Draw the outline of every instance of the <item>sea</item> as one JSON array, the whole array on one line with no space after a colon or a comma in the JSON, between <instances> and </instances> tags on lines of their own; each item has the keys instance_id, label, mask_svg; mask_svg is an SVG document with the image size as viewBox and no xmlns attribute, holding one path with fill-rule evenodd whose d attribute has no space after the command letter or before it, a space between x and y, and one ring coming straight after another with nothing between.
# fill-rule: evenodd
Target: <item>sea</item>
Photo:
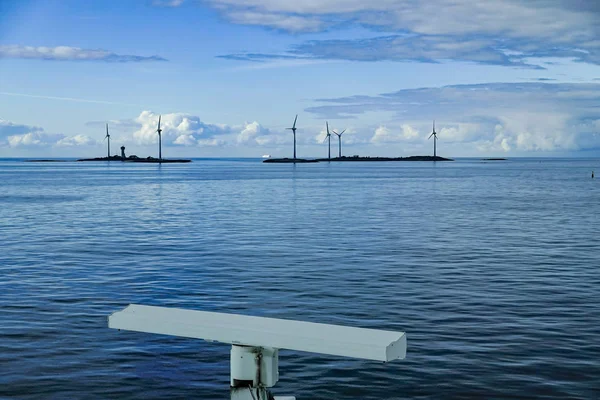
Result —
<instances>
[{"instance_id":1,"label":"sea","mask_svg":"<svg viewBox=\"0 0 600 400\"><path fill-rule=\"evenodd\" d=\"M272 393L310 399L600 399L600 159L513 158L502 162L460 158L453 162L338 162L311 164L262 164L260 159L195 159L191 164L78 163L73 160L51 163L31 163L21 159L0 159L0 399L224 399L229 397L229 345L189 339L108 329L107 317L132 303L269 317L406 332L408 347L406 359L385 363L284 350L280 351L280 379Z\"/></svg>"}]
</instances>

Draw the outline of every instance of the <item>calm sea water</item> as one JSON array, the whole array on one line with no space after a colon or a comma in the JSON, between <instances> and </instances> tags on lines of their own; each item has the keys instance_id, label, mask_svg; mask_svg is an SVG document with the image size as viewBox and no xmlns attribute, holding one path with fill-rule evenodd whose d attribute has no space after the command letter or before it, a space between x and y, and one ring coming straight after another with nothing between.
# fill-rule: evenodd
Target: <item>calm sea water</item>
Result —
<instances>
[{"instance_id":1,"label":"calm sea water","mask_svg":"<svg viewBox=\"0 0 600 400\"><path fill-rule=\"evenodd\" d=\"M387 364L284 351L280 355L281 380L273 392L305 399L506 399L517 398L600 399L600 180L589 177L593 168L600 175L599 160L511 160L504 162L461 160L451 163L323 163L311 165L266 165L257 160L198 160L188 165L73 163L39 164L0 159L0 397L30 399L221 399L229 397L228 345L107 329L107 316L132 302L404 331L408 332L408 359Z\"/></svg>"}]
</instances>

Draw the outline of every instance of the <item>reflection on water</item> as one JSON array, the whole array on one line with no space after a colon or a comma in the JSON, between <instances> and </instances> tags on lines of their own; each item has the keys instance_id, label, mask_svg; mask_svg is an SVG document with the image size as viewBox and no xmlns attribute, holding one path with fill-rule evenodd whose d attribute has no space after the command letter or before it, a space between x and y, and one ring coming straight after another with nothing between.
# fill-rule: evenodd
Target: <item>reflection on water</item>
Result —
<instances>
[{"instance_id":1,"label":"reflection on water","mask_svg":"<svg viewBox=\"0 0 600 400\"><path fill-rule=\"evenodd\" d=\"M593 161L544 160L492 163L464 160L453 163L330 163L295 165L263 165L257 161L203 160L187 165L154 165L0 162L0 398L192 398L215 399L228 397L229 347L206 342L108 330L106 316L132 302L406 331L409 345L407 360L388 364L282 351L277 393L295 395L300 399L493 398L598 398L600 391L600 288L597 199L600 188L588 172L597 167Z\"/></svg>"}]
</instances>

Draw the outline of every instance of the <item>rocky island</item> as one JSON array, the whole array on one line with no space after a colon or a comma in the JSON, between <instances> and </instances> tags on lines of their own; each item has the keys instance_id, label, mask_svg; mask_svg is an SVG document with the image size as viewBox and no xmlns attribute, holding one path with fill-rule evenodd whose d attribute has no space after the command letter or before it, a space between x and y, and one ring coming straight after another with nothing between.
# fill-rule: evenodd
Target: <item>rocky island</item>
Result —
<instances>
[{"instance_id":1,"label":"rocky island","mask_svg":"<svg viewBox=\"0 0 600 400\"><path fill-rule=\"evenodd\" d=\"M355 156L347 157L346 156L330 158L310 159L297 159L283 158L269 159L262 161L265 163L303 163L326 162L335 162L333 161L342 162L373 162L404 161L453 161L455 160L437 156L420 156L398 157L363 157L356 155Z\"/></svg>"},{"instance_id":2,"label":"rocky island","mask_svg":"<svg viewBox=\"0 0 600 400\"><path fill-rule=\"evenodd\" d=\"M150 156L146 158L141 158L135 155L131 155L127 157L125 154L125 148L123 145L121 148L121 156L116 155L112 156L92 158L80 159L76 160L79 162L96 161L113 161L124 162L147 163L188 163L192 161L188 159L171 159L155 158Z\"/></svg>"},{"instance_id":3,"label":"rocky island","mask_svg":"<svg viewBox=\"0 0 600 400\"><path fill-rule=\"evenodd\" d=\"M114 161L123 162L146 163L188 163L192 161L188 159L160 159L152 157L140 158L135 156L131 156L124 159L115 155L110 157L101 157L95 158L81 159L75 160L79 162L96 161Z\"/></svg>"},{"instance_id":4,"label":"rocky island","mask_svg":"<svg viewBox=\"0 0 600 400\"><path fill-rule=\"evenodd\" d=\"M267 163L315 163L319 161L315 159L303 159L295 158L297 159L291 158L268 158L270 159L266 159L262 162Z\"/></svg>"},{"instance_id":5,"label":"rocky island","mask_svg":"<svg viewBox=\"0 0 600 400\"><path fill-rule=\"evenodd\" d=\"M319 159L317 160L322 162L333 161L353 162L362 161L453 161L455 160L437 156L419 156L397 157L363 157L356 155L349 157L345 156L332 158L331 159L327 158Z\"/></svg>"}]
</instances>

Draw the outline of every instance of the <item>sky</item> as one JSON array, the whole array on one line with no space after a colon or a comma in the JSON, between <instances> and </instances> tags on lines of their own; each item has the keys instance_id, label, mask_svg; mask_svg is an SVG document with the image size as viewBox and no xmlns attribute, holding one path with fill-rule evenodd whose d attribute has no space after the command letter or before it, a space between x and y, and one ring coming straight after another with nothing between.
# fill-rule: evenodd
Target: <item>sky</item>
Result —
<instances>
[{"instance_id":1,"label":"sky","mask_svg":"<svg viewBox=\"0 0 600 400\"><path fill-rule=\"evenodd\" d=\"M434 120L438 139L438 155L452 157L523 156L600 157L600 2L582 0L91 0L0 0L0 157L86 157L107 155L106 123L110 131L112 155L124 144L127 154L158 156L156 125L161 114L164 157L289 157L293 154L291 126L298 113L297 151L299 157L327 156L326 123L336 131L346 130L342 137L343 155L388 156L428 155L433 153L431 134ZM332 154L337 151L337 137L332 136Z\"/></svg>"}]
</instances>

